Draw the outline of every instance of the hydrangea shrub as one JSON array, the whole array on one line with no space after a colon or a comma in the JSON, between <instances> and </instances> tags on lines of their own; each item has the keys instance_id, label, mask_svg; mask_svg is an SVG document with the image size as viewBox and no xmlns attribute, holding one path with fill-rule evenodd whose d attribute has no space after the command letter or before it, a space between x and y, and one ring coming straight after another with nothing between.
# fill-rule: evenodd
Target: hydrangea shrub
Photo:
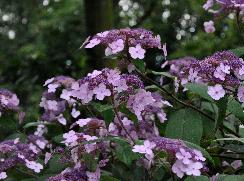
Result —
<instances>
[{"instance_id":1,"label":"hydrangea shrub","mask_svg":"<svg viewBox=\"0 0 244 181\"><path fill-rule=\"evenodd\" d=\"M117 62L117 68L111 69L94 70L85 76L78 79L65 76L58 76L48 79L43 86L45 90L42 95L40 102L41 113L37 122L25 122L24 113L20 111L19 102L17 95L8 90L0 89L0 106L1 120L0 125L9 124L9 122L3 120L15 119L16 112L19 116L14 132L1 140L0 145L0 180L37 180L58 181L141 180L215 180L223 178L228 174L230 179L244 178L242 174L243 127L244 115L242 105L244 101L244 63L243 59L230 51L218 52L201 60L191 57L186 57L175 60L167 60L167 53L166 44L162 44L160 37L145 29L135 29L125 28L102 32L90 37L81 46L88 49L103 45L105 56ZM156 49L160 54L162 62L157 71L149 69L144 61L152 49ZM240 10L239 1L217 1L225 11ZM207 32L214 32L213 22L209 22L204 25ZM208 1L203 8L208 9L213 6L214 1Z\"/></svg>"}]
</instances>

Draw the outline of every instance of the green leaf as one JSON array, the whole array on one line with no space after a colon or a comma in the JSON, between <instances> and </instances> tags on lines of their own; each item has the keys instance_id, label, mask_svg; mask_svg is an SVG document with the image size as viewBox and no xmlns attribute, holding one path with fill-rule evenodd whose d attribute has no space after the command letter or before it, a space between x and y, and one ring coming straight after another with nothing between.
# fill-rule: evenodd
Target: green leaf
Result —
<instances>
[{"instance_id":1,"label":"green leaf","mask_svg":"<svg viewBox=\"0 0 244 181\"><path fill-rule=\"evenodd\" d=\"M240 57L244 55L244 47L240 47L235 49L229 50L232 51L236 56Z\"/></svg>"},{"instance_id":2,"label":"green leaf","mask_svg":"<svg viewBox=\"0 0 244 181\"><path fill-rule=\"evenodd\" d=\"M86 153L84 154L83 155L83 156L85 164L89 171L95 172L97 167L97 161L95 160L93 155Z\"/></svg>"},{"instance_id":3,"label":"green leaf","mask_svg":"<svg viewBox=\"0 0 244 181\"><path fill-rule=\"evenodd\" d=\"M166 77L174 79L175 77L170 74L171 73L166 72L162 72L150 71L152 74L157 75L162 75Z\"/></svg>"},{"instance_id":4,"label":"green leaf","mask_svg":"<svg viewBox=\"0 0 244 181\"><path fill-rule=\"evenodd\" d=\"M189 176L183 181L209 181L209 178L206 176L196 176L198 177L193 176Z\"/></svg>"},{"instance_id":5,"label":"green leaf","mask_svg":"<svg viewBox=\"0 0 244 181\"><path fill-rule=\"evenodd\" d=\"M107 175L102 175L100 179L102 180L100 181L121 181L111 176Z\"/></svg>"},{"instance_id":6,"label":"green leaf","mask_svg":"<svg viewBox=\"0 0 244 181\"><path fill-rule=\"evenodd\" d=\"M227 109L228 98L226 97L223 98L217 101L217 104L216 102L218 109L218 117L215 123L215 128L217 128L223 125L223 122L225 118Z\"/></svg>"},{"instance_id":7,"label":"green leaf","mask_svg":"<svg viewBox=\"0 0 244 181\"><path fill-rule=\"evenodd\" d=\"M203 156L209 160L214 166L215 164L215 163L213 159L207 151L203 148L198 145L195 144L187 141L184 141L184 142L187 146L191 148L196 149L202 152Z\"/></svg>"},{"instance_id":8,"label":"green leaf","mask_svg":"<svg viewBox=\"0 0 244 181\"><path fill-rule=\"evenodd\" d=\"M235 115L238 119L244 123L244 114L243 109L240 103L235 100L236 99L233 99L229 100L227 107L228 111Z\"/></svg>"},{"instance_id":9,"label":"green leaf","mask_svg":"<svg viewBox=\"0 0 244 181\"><path fill-rule=\"evenodd\" d=\"M244 179L244 175L218 175L217 177L217 181L243 181Z\"/></svg>"},{"instance_id":10,"label":"green leaf","mask_svg":"<svg viewBox=\"0 0 244 181\"><path fill-rule=\"evenodd\" d=\"M109 104L103 104L94 102L90 104L92 105L90 106L94 106L92 107L97 110L99 112L103 112L113 108L113 106Z\"/></svg>"},{"instance_id":11,"label":"green leaf","mask_svg":"<svg viewBox=\"0 0 244 181\"><path fill-rule=\"evenodd\" d=\"M114 117L114 115L115 115L113 110L112 109L108 109L108 110L102 112L103 118L107 126L113 121Z\"/></svg>"},{"instance_id":12,"label":"green leaf","mask_svg":"<svg viewBox=\"0 0 244 181\"><path fill-rule=\"evenodd\" d=\"M194 111L190 109L182 109L180 110L175 112L169 117L166 128L166 132L165 133L166 137L180 139L191 142L196 144L200 144L200 141L202 136L203 130L202 119L203 119L201 115L195 111Z\"/></svg>"},{"instance_id":13,"label":"green leaf","mask_svg":"<svg viewBox=\"0 0 244 181\"><path fill-rule=\"evenodd\" d=\"M139 72L145 72L145 62L141 60L133 60L133 64L141 71Z\"/></svg>"},{"instance_id":14,"label":"green leaf","mask_svg":"<svg viewBox=\"0 0 244 181\"><path fill-rule=\"evenodd\" d=\"M116 143L118 144L115 150L115 154L118 159L122 162L128 166L131 166L132 162L140 157L139 156L137 153L132 152L132 148L130 144L126 141L118 140Z\"/></svg>"},{"instance_id":15,"label":"green leaf","mask_svg":"<svg viewBox=\"0 0 244 181\"><path fill-rule=\"evenodd\" d=\"M189 83L184 86L190 91L209 101L213 102L214 100L208 95L207 90L207 86L199 84L193 83Z\"/></svg>"}]
</instances>

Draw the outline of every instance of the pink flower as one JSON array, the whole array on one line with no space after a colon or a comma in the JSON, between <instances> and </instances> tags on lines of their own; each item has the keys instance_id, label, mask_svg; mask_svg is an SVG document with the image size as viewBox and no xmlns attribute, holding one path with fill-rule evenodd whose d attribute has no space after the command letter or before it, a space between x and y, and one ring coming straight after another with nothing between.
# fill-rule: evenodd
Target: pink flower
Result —
<instances>
[{"instance_id":1,"label":"pink flower","mask_svg":"<svg viewBox=\"0 0 244 181\"><path fill-rule=\"evenodd\" d=\"M131 56L133 59L138 59L136 58L140 59L143 59L145 55L145 53L146 51L142 48L140 44L137 44L136 47L129 47L129 52Z\"/></svg>"},{"instance_id":2,"label":"pink flower","mask_svg":"<svg viewBox=\"0 0 244 181\"><path fill-rule=\"evenodd\" d=\"M211 33L215 32L214 22L212 21L208 21L210 22L204 22L204 28L206 33Z\"/></svg>"},{"instance_id":3,"label":"pink flower","mask_svg":"<svg viewBox=\"0 0 244 181\"><path fill-rule=\"evenodd\" d=\"M88 76L92 78L94 78L102 73L101 71L95 70L91 73L88 73L87 77Z\"/></svg>"},{"instance_id":4,"label":"pink flower","mask_svg":"<svg viewBox=\"0 0 244 181\"><path fill-rule=\"evenodd\" d=\"M232 162L231 165L236 171L238 169L243 165L241 160L236 160Z\"/></svg>"},{"instance_id":5,"label":"pink flower","mask_svg":"<svg viewBox=\"0 0 244 181\"><path fill-rule=\"evenodd\" d=\"M49 84L48 87L48 91L49 93L54 92L56 92L56 90L59 86L59 84Z\"/></svg>"},{"instance_id":6,"label":"pink flower","mask_svg":"<svg viewBox=\"0 0 244 181\"><path fill-rule=\"evenodd\" d=\"M72 88L76 88L74 89L76 90L72 91L72 95L77 98L82 100L83 105L84 104L88 103L92 100L93 96L93 91L89 90L88 83L87 83L80 85L80 86L76 84L73 84Z\"/></svg>"},{"instance_id":7,"label":"pink flower","mask_svg":"<svg viewBox=\"0 0 244 181\"><path fill-rule=\"evenodd\" d=\"M27 163L25 163L27 167L33 170L34 172L39 173L40 173L40 172L43 168L43 166L41 164L34 161L30 161L26 159L25 162Z\"/></svg>"},{"instance_id":8,"label":"pink flower","mask_svg":"<svg viewBox=\"0 0 244 181\"><path fill-rule=\"evenodd\" d=\"M108 35L109 31L103 31L105 32L97 33L97 36L104 38Z\"/></svg>"},{"instance_id":9,"label":"pink flower","mask_svg":"<svg viewBox=\"0 0 244 181\"><path fill-rule=\"evenodd\" d=\"M156 144L147 140L145 140L143 145L137 145L133 146L132 152L133 151L134 152L136 152L140 153L145 154L145 155L148 160L152 160L154 156L152 149L156 147Z\"/></svg>"},{"instance_id":10,"label":"pink flower","mask_svg":"<svg viewBox=\"0 0 244 181\"><path fill-rule=\"evenodd\" d=\"M42 86L45 86L49 84L54 81L54 77L51 78L45 81L44 85Z\"/></svg>"},{"instance_id":11,"label":"pink flower","mask_svg":"<svg viewBox=\"0 0 244 181\"><path fill-rule=\"evenodd\" d=\"M207 0L207 1L203 6L203 7L205 10L209 10L213 5L214 4L214 0Z\"/></svg>"},{"instance_id":12,"label":"pink flower","mask_svg":"<svg viewBox=\"0 0 244 181\"><path fill-rule=\"evenodd\" d=\"M75 122L81 127L82 127L88 124L91 120L91 118L86 118L88 119L80 119L77 121Z\"/></svg>"},{"instance_id":13,"label":"pink flower","mask_svg":"<svg viewBox=\"0 0 244 181\"><path fill-rule=\"evenodd\" d=\"M71 114L73 118L76 118L80 115L80 111L79 111L74 108L73 107Z\"/></svg>"},{"instance_id":14,"label":"pink flower","mask_svg":"<svg viewBox=\"0 0 244 181\"><path fill-rule=\"evenodd\" d=\"M107 74L107 79L109 83L115 86L116 86L116 82L120 80L120 71L116 69L115 70L111 69Z\"/></svg>"},{"instance_id":15,"label":"pink flower","mask_svg":"<svg viewBox=\"0 0 244 181\"><path fill-rule=\"evenodd\" d=\"M241 85L238 89L238 94L237 92L238 100L243 103L244 103L244 87L242 86Z\"/></svg>"},{"instance_id":16,"label":"pink flower","mask_svg":"<svg viewBox=\"0 0 244 181\"><path fill-rule=\"evenodd\" d=\"M99 100L103 100L106 96L110 96L111 94L110 90L106 88L105 84L101 83L100 83L98 87L96 87L93 91L96 96L97 99Z\"/></svg>"},{"instance_id":17,"label":"pink flower","mask_svg":"<svg viewBox=\"0 0 244 181\"><path fill-rule=\"evenodd\" d=\"M100 44L101 41L98 39L96 38L89 41L89 43L84 47L87 48L92 48L99 44Z\"/></svg>"},{"instance_id":18,"label":"pink flower","mask_svg":"<svg viewBox=\"0 0 244 181\"><path fill-rule=\"evenodd\" d=\"M121 80L117 80L115 83L116 87L116 89L118 92L119 93L123 91L125 91L129 88L128 87L126 83L126 80L124 79L119 79Z\"/></svg>"},{"instance_id":19,"label":"pink flower","mask_svg":"<svg viewBox=\"0 0 244 181\"><path fill-rule=\"evenodd\" d=\"M191 160L190 160L192 156L191 155L188 151L187 153L183 148L181 148L179 153L178 151L175 156L176 156L177 159L182 160L183 163L185 164L189 164Z\"/></svg>"},{"instance_id":20,"label":"pink flower","mask_svg":"<svg viewBox=\"0 0 244 181\"><path fill-rule=\"evenodd\" d=\"M225 95L225 91L222 86L223 85L218 84L214 86L209 86L208 89L208 91L207 91L210 96L215 100L218 100L224 97Z\"/></svg>"},{"instance_id":21,"label":"pink flower","mask_svg":"<svg viewBox=\"0 0 244 181\"><path fill-rule=\"evenodd\" d=\"M124 41L121 39L119 39L113 42L108 45L108 49L107 52L110 52L111 54L115 54L122 51L124 48ZM105 54L106 54L106 50L105 49Z\"/></svg>"},{"instance_id":22,"label":"pink flower","mask_svg":"<svg viewBox=\"0 0 244 181\"><path fill-rule=\"evenodd\" d=\"M64 143L68 146L70 144L76 143L76 142L78 138L78 136L77 136L75 131L71 130L67 133L63 134L63 138L66 139L62 142Z\"/></svg>"},{"instance_id":23,"label":"pink flower","mask_svg":"<svg viewBox=\"0 0 244 181\"><path fill-rule=\"evenodd\" d=\"M60 114L57 118L58 122L62 124L62 125L66 125L67 124L67 120L64 118L63 114Z\"/></svg>"},{"instance_id":24,"label":"pink flower","mask_svg":"<svg viewBox=\"0 0 244 181\"><path fill-rule=\"evenodd\" d=\"M219 66L222 72L227 73L225 74L230 74L230 66L228 65L226 65L222 63L220 63L220 66Z\"/></svg>"},{"instance_id":25,"label":"pink flower","mask_svg":"<svg viewBox=\"0 0 244 181\"><path fill-rule=\"evenodd\" d=\"M95 172L91 172L87 171L86 173L88 178L88 181L100 181L101 172L99 167L98 167Z\"/></svg>"},{"instance_id":26,"label":"pink flower","mask_svg":"<svg viewBox=\"0 0 244 181\"><path fill-rule=\"evenodd\" d=\"M0 180L2 180L6 178L7 178L7 176L6 172L0 172Z\"/></svg>"},{"instance_id":27,"label":"pink flower","mask_svg":"<svg viewBox=\"0 0 244 181\"><path fill-rule=\"evenodd\" d=\"M220 67L217 67L215 71L214 72L214 77L215 77L223 81L225 80L225 78L226 74L222 71Z\"/></svg>"},{"instance_id":28,"label":"pink flower","mask_svg":"<svg viewBox=\"0 0 244 181\"><path fill-rule=\"evenodd\" d=\"M44 163L47 164L50 159L51 159L52 154L48 152L46 152L45 155Z\"/></svg>"}]
</instances>

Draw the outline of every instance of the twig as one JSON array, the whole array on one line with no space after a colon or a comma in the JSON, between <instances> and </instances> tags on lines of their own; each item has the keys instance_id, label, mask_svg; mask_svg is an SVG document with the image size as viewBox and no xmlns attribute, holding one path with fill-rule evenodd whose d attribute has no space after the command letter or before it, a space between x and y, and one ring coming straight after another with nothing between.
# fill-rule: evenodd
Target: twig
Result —
<instances>
[{"instance_id":1,"label":"twig","mask_svg":"<svg viewBox=\"0 0 244 181\"><path fill-rule=\"evenodd\" d=\"M179 99L172 94L158 83L140 72L141 71L136 70L137 73L144 79L154 85L158 87L162 92L166 93L166 94L177 102L196 111L202 115L215 122L215 119L210 116L206 113L194 106L195 105L189 104ZM223 128L234 135L238 137L240 137L237 133L232 130L224 125Z\"/></svg>"},{"instance_id":2,"label":"twig","mask_svg":"<svg viewBox=\"0 0 244 181\"><path fill-rule=\"evenodd\" d=\"M116 116L119 122L121 127L123 128L125 132L131 140L133 143L134 145L135 143L135 141L124 126L120 116L119 117L119 112L115 104L114 99L114 94L112 89L111 93L112 91L111 95L111 99L113 108Z\"/></svg>"}]
</instances>

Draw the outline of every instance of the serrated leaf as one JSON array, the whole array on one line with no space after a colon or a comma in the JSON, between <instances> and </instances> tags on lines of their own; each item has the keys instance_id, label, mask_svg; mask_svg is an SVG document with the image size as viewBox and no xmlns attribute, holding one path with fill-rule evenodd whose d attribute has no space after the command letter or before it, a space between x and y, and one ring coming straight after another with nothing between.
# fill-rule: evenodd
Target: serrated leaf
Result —
<instances>
[{"instance_id":1,"label":"serrated leaf","mask_svg":"<svg viewBox=\"0 0 244 181\"><path fill-rule=\"evenodd\" d=\"M244 55L244 47L240 47L238 48L229 50L232 52L237 56L240 57Z\"/></svg>"},{"instance_id":2,"label":"serrated leaf","mask_svg":"<svg viewBox=\"0 0 244 181\"><path fill-rule=\"evenodd\" d=\"M236 117L240 119L240 122L241 120L243 124L244 122L244 114L243 109L240 103L233 99L232 99L230 100L229 101L227 107L228 111L235 115Z\"/></svg>"},{"instance_id":3,"label":"serrated leaf","mask_svg":"<svg viewBox=\"0 0 244 181\"><path fill-rule=\"evenodd\" d=\"M145 62L141 60L133 60L133 64L141 71L139 72L145 72Z\"/></svg>"},{"instance_id":4,"label":"serrated leaf","mask_svg":"<svg viewBox=\"0 0 244 181\"><path fill-rule=\"evenodd\" d=\"M170 74L171 73L166 72L162 72L150 71L152 74L157 75L162 75L166 77L174 79L175 77Z\"/></svg>"},{"instance_id":5,"label":"serrated leaf","mask_svg":"<svg viewBox=\"0 0 244 181\"><path fill-rule=\"evenodd\" d=\"M190 109L182 109L178 111L177 111L170 115L168 120L167 123L165 135L170 138L180 139L191 142L196 144L200 144L200 141L202 136L203 130L202 119L203 119L201 115L195 111L194 111Z\"/></svg>"},{"instance_id":6,"label":"serrated leaf","mask_svg":"<svg viewBox=\"0 0 244 181\"><path fill-rule=\"evenodd\" d=\"M218 117L215 123L215 128L221 127L223 125L223 121L224 121L227 109L228 98L226 97L225 97L221 99L216 102L218 109Z\"/></svg>"},{"instance_id":7,"label":"serrated leaf","mask_svg":"<svg viewBox=\"0 0 244 181\"><path fill-rule=\"evenodd\" d=\"M90 104L92 105L91 106L99 112L103 112L113 108L113 106L109 104L103 104L94 102Z\"/></svg>"},{"instance_id":8,"label":"serrated leaf","mask_svg":"<svg viewBox=\"0 0 244 181\"><path fill-rule=\"evenodd\" d=\"M189 176L183 181L209 181L209 178L206 176Z\"/></svg>"},{"instance_id":9,"label":"serrated leaf","mask_svg":"<svg viewBox=\"0 0 244 181\"><path fill-rule=\"evenodd\" d=\"M140 156L136 153L132 152L132 148L130 144L126 141L124 141L120 139L116 140L114 138L114 140L117 144L116 148L115 149L115 154L118 159L122 162L128 166L130 166L134 160L138 159L139 157Z\"/></svg>"},{"instance_id":10,"label":"serrated leaf","mask_svg":"<svg viewBox=\"0 0 244 181\"><path fill-rule=\"evenodd\" d=\"M184 86L190 91L209 101L213 102L214 100L208 95L207 90L207 86L199 84L193 83L189 83Z\"/></svg>"},{"instance_id":11,"label":"serrated leaf","mask_svg":"<svg viewBox=\"0 0 244 181\"><path fill-rule=\"evenodd\" d=\"M218 175L217 177L217 181L243 181L244 179L244 175Z\"/></svg>"}]
</instances>

